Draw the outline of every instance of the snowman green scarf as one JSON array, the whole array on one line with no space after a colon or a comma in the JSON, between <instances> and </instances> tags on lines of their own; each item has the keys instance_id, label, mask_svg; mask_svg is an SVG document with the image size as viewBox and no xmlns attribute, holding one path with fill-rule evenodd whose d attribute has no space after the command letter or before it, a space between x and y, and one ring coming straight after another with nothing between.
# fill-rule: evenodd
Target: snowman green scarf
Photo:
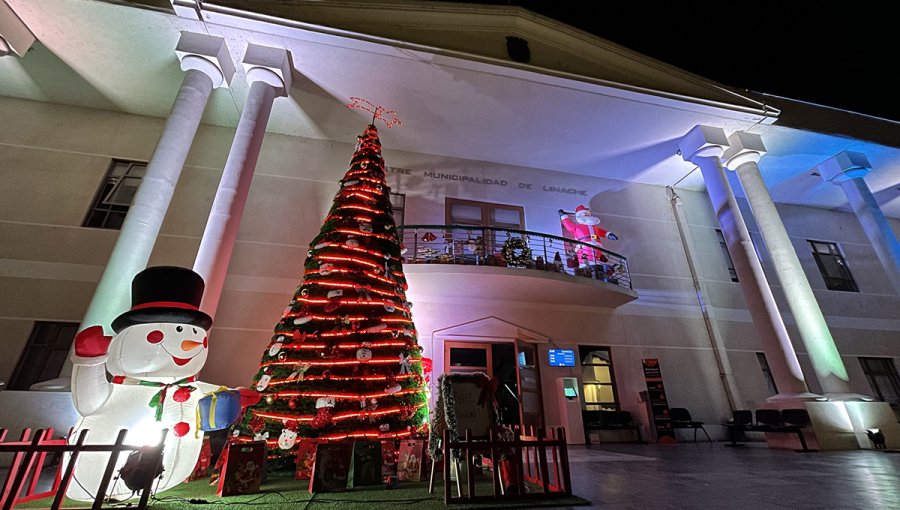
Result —
<instances>
[{"instance_id":1,"label":"snowman green scarf","mask_svg":"<svg viewBox=\"0 0 900 510\"><path fill-rule=\"evenodd\" d=\"M186 401L189 397L190 392L194 391L196 387L190 384L196 381L196 376L190 376L176 381L172 383L165 383L150 381L124 376L114 376L112 380L113 384L129 384L161 388L158 392L154 394L148 404L148 407L155 409L155 420L159 423L162 419L162 415L165 401L167 397L168 389L172 387L177 387L174 398L176 402L181 402Z\"/></svg>"}]
</instances>

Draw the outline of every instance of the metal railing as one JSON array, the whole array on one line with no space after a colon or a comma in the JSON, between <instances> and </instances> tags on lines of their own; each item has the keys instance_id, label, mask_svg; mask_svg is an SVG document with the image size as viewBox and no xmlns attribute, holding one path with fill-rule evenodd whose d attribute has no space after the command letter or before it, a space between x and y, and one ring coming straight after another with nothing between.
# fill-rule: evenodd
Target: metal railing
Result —
<instances>
[{"instance_id":1,"label":"metal railing","mask_svg":"<svg viewBox=\"0 0 900 510\"><path fill-rule=\"evenodd\" d=\"M631 281L626 258L620 254L582 242L557 236L528 231L490 227L455 225L402 225L397 228L406 251L404 255L404 264L455 264L512 267L551 272L589 278L616 284L631 289Z\"/></svg>"}]
</instances>

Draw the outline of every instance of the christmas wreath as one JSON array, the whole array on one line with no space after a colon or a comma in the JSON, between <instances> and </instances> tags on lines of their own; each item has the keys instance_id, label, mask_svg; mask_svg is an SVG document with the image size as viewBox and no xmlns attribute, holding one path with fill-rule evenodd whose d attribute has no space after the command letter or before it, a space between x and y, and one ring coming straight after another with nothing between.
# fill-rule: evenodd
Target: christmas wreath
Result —
<instances>
[{"instance_id":1,"label":"christmas wreath","mask_svg":"<svg viewBox=\"0 0 900 510\"><path fill-rule=\"evenodd\" d=\"M501 253L504 258L507 262L508 266L513 267L525 267L531 262L532 256L532 251L527 244L527 240L522 237L509 237L504 243Z\"/></svg>"}]
</instances>

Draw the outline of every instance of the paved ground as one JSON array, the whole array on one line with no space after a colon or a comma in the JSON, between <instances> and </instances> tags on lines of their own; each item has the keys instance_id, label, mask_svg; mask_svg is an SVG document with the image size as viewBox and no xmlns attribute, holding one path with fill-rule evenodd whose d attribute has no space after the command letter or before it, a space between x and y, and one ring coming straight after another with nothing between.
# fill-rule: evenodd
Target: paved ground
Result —
<instances>
[{"instance_id":1,"label":"paved ground","mask_svg":"<svg viewBox=\"0 0 900 510\"><path fill-rule=\"evenodd\" d=\"M792 451L768 449L764 443L753 443L744 448L730 448L721 443L704 443L669 445L603 444L590 448L574 447L570 452L574 493L592 501L595 508L610 510L754 509L827 509L900 510L900 453L885 453L866 450L843 452L823 452L797 453Z\"/></svg>"}]
</instances>

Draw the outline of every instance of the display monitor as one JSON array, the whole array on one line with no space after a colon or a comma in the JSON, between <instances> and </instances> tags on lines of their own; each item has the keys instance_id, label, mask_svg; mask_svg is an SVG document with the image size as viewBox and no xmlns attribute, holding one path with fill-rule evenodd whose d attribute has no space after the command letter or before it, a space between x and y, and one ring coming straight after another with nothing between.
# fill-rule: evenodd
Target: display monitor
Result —
<instances>
[{"instance_id":1,"label":"display monitor","mask_svg":"<svg viewBox=\"0 0 900 510\"><path fill-rule=\"evenodd\" d=\"M557 367L575 367L575 355L573 350L563 349L549 349L549 365Z\"/></svg>"},{"instance_id":2,"label":"display monitor","mask_svg":"<svg viewBox=\"0 0 900 510\"><path fill-rule=\"evenodd\" d=\"M572 387L565 387L563 388L564 392L564 396L567 398L574 398L578 396L577 393L576 389Z\"/></svg>"}]
</instances>

